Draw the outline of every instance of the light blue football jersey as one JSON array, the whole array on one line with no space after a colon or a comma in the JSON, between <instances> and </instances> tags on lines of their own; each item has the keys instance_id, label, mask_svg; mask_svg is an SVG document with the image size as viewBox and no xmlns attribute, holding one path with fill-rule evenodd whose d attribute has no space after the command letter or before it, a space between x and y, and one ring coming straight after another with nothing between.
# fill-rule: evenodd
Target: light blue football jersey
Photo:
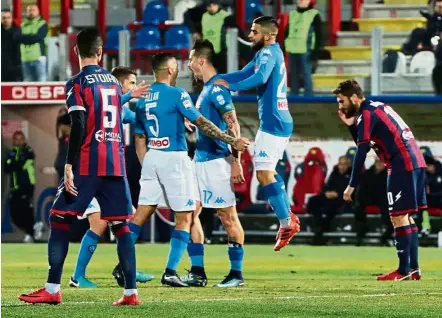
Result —
<instances>
[{"instance_id":1,"label":"light blue football jersey","mask_svg":"<svg viewBox=\"0 0 442 318\"><path fill-rule=\"evenodd\" d=\"M147 94L146 98L139 99L136 106L136 119L135 134L147 134L147 145L149 149L155 149L165 151L187 151L187 146L185 133L184 118L186 118L193 122L202 115L194 106L188 93L183 89L171 86L164 83L158 83L156 82L151 85L151 91Z\"/></svg>"},{"instance_id":2,"label":"light blue football jersey","mask_svg":"<svg viewBox=\"0 0 442 318\"><path fill-rule=\"evenodd\" d=\"M122 120L123 124L135 124L135 112L131 111L127 105L123 105L122 109L123 113L122 116Z\"/></svg>"},{"instance_id":3,"label":"light blue football jersey","mask_svg":"<svg viewBox=\"0 0 442 318\"><path fill-rule=\"evenodd\" d=\"M278 43L264 47L256 53L253 60L240 71L221 75L219 77L229 82L229 90L234 91L248 90L253 88L257 88L258 105L258 112L260 120L260 130L270 134L282 137L287 137L291 136L293 129L293 120L288 108L287 93L287 76L283 53Z\"/></svg>"},{"instance_id":4,"label":"light blue football jersey","mask_svg":"<svg viewBox=\"0 0 442 318\"><path fill-rule=\"evenodd\" d=\"M230 93L226 88L218 85L213 85L213 82L216 76L204 84L204 87L196 103L196 107L204 117L211 121L222 131L227 131L228 127L223 118L222 115L230 111L235 109L232 100ZM197 128L196 149L194 159L196 162L200 162L212 160L229 156L231 152L228 145L222 141L213 139L207 136Z\"/></svg>"}]
</instances>

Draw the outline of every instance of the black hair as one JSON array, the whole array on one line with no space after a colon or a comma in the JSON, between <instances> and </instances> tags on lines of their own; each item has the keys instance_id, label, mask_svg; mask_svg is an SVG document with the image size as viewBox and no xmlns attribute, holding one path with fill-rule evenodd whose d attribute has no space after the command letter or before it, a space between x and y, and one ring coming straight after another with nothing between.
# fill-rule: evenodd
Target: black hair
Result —
<instances>
[{"instance_id":1,"label":"black hair","mask_svg":"<svg viewBox=\"0 0 442 318\"><path fill-rule=\"evenodd\" d=\"M279 27L277 20L270 16L261 16L253 20L253 23L261 25L261 27L269 29L273 31L278 31Z\"/></svg>"},{"instance_id":2,"label":"black hair","mask_svg":"<svg viewBox=\"0 0 442 318\"><path fill-rule=\"evenodd\" d=\"M213 63L214 49L213 44L208 40L196 40L196 41L192 49L194 50L194 55L198 57L202 56L206 57L207 61L211 64Z\"/></svg>"},{"instance_id":3,"label":"black hair","mask_svg":"<svg viewBox=\"0 0 442 318\"><path fill-rule=\"evenodd\" d=\"M153 72L156 73L161 69L165 67L165 66L170 59L174 58L174 55L170 53L161 52L153 56L152 59L151 64Z\"/></svg>"},{"instance_id":4,"label":"black hair","mask_svg":"<svg viewBox=\"0 0 442 318\"><path fill-rule=\"evenodd\" d=\"M12 13L11 9L7 8L5 8L0 11L3 13Z\"/></svg>"},{"instance_id":5,"label":"black hair","mask_svg":"<svg viewBox=\"0 0 442 318\"><path fill-rule=\"evenodd\" d=\"M357 81L352 79L353 80L346 80L340 83L339 84L335 90L333 90L333 94L338 95L338 94L342 94L343 96L350 97L354 94L359 98L363 98L364 97L364 93Z\"/></svg>"},{"instance_id":6,"label":"black hair","mask_svg":"<svg viewBox=\"0 0 442 318\"><path fill-rule=\"evenodd\" d=\"M89 29L84 29L77 34L77 46L79 54L81 58L89 58L96 57L98 49L103 46L103 41L97 28L87 28Z\"/></svg>"},{"instance_id":7,"label":"black hair","mask_svg":"<svg viewBox=\"0 0 442 318\"><path fill-rule=\"evenodd\" d=\"M120 66L113 68L111 74L114 76L121 82L125 79L130 75L134 75L137 76L137 73L132 68L123 66Z\"/></svg>"}]
</instances>

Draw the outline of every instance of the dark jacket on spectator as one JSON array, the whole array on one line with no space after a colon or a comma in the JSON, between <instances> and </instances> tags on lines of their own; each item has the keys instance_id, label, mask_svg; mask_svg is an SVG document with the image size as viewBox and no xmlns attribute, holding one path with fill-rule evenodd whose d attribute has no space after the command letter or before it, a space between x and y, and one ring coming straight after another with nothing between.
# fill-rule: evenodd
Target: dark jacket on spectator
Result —
<instances>
[{"instance_id":1,"label":"dark jacket on spectator","mask_svg":"<svg viewBox=\"0 0 442 318\"><path fill-rule=\"evenodd\" d=\"M2 78L2 82L11 82L22 81L21 62L20 43L16 40L16 36L20 33L20 28L13 23L11 28L7 30L2 25L1 32L1 47L2 45L1 63L2 69L1 74Z\"/></svg>"},{"instance_id":2,"label":"dark jacket on spectator","mask_svg":"<svg viewBox=\"0 0 442 318\"><path fill-rule=\"evenodd\" d=\"M427 176L427 182L426 182L429 189L429 193L432 194L437 194L442 195L442 164L436 160L435 164L436 170L435 168L435 173L432 175L428 173L427 172L426 178Z\"/></svg>"},{"instance_id":3,"label":"dark jacket on spectator","mask_svg":"<svg viewBox=\"0 0 442 318\"><path fill-rule=\"evenodd\" d=\"M338 193L338 198L339 200L343 200L343 193L348 185L351 174L351 168L348 169L345 174L340 174L337 165L333 170L328 179L322 190L322 194L328 191L334 191Z\"/></svg>"}]
</instances>

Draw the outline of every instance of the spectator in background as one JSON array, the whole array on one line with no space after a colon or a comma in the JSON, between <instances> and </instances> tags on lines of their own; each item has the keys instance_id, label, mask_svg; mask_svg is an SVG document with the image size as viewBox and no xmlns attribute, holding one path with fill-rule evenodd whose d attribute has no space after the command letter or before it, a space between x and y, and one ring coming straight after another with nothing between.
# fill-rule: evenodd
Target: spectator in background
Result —
<instances>
[{"instance_id":1,"label":"spectator in background","mask_svg":"<svg viewBox=\"0 0 442 318\"><path fill-rule=\"evenodd\" d=\"M289 18L289 22L285 31L285 49L289 54L289 73L291 93L298 95L301 85L301 75L303 75L304 85L304 95L313 95L312 68L312 61L317 60L322 42L321 20L319 11L313 8L313 4L311 0L297 0L297 9L290 12Z\"/></svg>"},{"instance_id":2,"label":"spectator in background","mask_svg":"<svg viewBox=\"0 0 442 318\"><path fill-rule=\"evenodd\" d=\"M27 7L27 17L21 27L21 34L16 38L21 45L21 56L23 68L24 81L47 81L47 69L46 46L48 31L48 25L45 20L40 17L39 13L39 9L37 5L31 5Z\"/></svg>"},{"instance_id":3,"label":"spectator in background","mask_svg":"<svg viewBox=\"0 0 442 318\"><path fill-rule=\"evenodd\" d=\"M231 14L221 8L218 0L206 0L207 7L207 11L203 14L201 23L202 29L202 37L204 40L208 40L213 44L215 53L213 59L213 63L219 74L220 73L227 73L227 56L226 33L225 19Z\"/></svg>"},{"instance_id":4,"label":"spectator in background","mask_svg":"<svg viewBox=\"0 0 442 318\"><path fill-rule=\"evenodd\" d=\"M431 38L435 36L439 36L442 32L442 0L434 0L433 14L426 13L421 11L421 15L427 19L427 24L426 29L427 33L426 35L428 43L430 40L431 42Z\"/></svg>"},{"instance_id":5,"label":"spectator in background","mask_svg":"<svg viewBox=\"0 0 442 318\"><path fill-rule=\"evenodd\" d=\"M426 171L426 181L427 203L429 208L442 208L442 164L438 161L431 157L425 155L425 161L427 166Z\"/></svg>"},{"instance_id":6,"label":"spectator in background","mask_svg":"<svg viewBox=\"0 0 442 318\"><path fill-rule=\"evenodd\" d=\"M34 242L34 239L41 239L41 231L34 231L34 222L33 199L35 180L35 169L34 164L35 156L33 151L29 145L27 145L25 136L20 130L13 133L13 149L9 154L6 162L4 171L10 175L10 193L9 197L10 209L9 209L11 218L16 226L25 232L25 236L23 242L28 243Z\"/></svg>"},{"instance_id":7,"label":"spectator in background","mask_svg":"<svg viewBox=\"0 0 442 318\"><path fill-rule=\"evenodd\" d=\"M322 234L330 229L330 225L335 218L335 216L349 206L344 204L343 195L349 181L351 173L351 168L350 159L345 156L340 156L337 167L335 166L320 194L310 198L307 204L307 211L313 215L313 227L315 234L315 239L314 244L319 245L326 243L325 242Z\"/></svg>"},{"instance_id":8,"label":"spectator in background","mask_svg":"<svg viewBox=\"0 0 442 318\"><path fill-rule=\"evenodd\" d=\"M362 175L357 195L357 201L358 205L356 208L355 214L357 237L357 246L361 245L367 231L367 223L366 210L367 206L376 206L380 209L383 222L385 226L385 230L382 235L381 240L381 245L388 245L388 241L391 240L394 230L389 216L387 195L386 197L387 170L384 164L380 159L376 158L375 162L372 167L364 172Z\"/></svg>"},{"instance_id":9,"label":"spectator in background","mask_svg":"<svg viewBox=\"0 0 442 318\"><path fill-rule=\"evenodd\" d=\"M58 141L58 147L57 156L55 161L54 166L57 171L58 175L58 180L62 179L64 175L64 171L66 160L69 141L71 126L70 117L65 106L63 106L59 111L56 123L56 133Z\"/></svg>"},{"instance_id":10,"label":"spectator in background","mask_svg":"<svg viewBox=\"0 0 442 318\"><path fill-rule=\"evenodd\" d=\"M435 37L434 38L434 42L435 46L434 50L435 52L436 64L432 72L432 78L433 86L436 95L442 95L442 33L440 33L439 38Z\"/></svg>"},{"instance_id":11,"label":"spectator in background","mask_svg":"<svg viewBox=\"0 0 442 318\"><path fill-rule=\"evenodd\" d=\"M13 22L12 17L12 12L8 9L3 9L1 13L1 45L2 49L1 60L1 78L2 82L15 82L22 81L22 74L21 63L20 46L17 42L15 38L20 32L20 28Z\"/></svg>"}]
</instances>

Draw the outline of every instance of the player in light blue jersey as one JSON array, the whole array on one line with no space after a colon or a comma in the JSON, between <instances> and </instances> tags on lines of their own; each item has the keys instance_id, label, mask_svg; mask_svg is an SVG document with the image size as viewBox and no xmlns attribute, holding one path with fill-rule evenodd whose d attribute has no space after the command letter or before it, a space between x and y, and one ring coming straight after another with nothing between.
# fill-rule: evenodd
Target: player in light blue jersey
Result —
<instances>
[{"instance_id":1,"label":"player in light blue jersey","mask_svg":"<svg viewBox=\"0 0 442 318\"><path fill-rule=\"evenodd\" d=\"M98 201L94 198L83 215L79 219L87 218L90 224L90 228L83 237L77 259L74 272L69 281L69 286L80 288L96 288L98 285L90 281L86 276L86 269L95 251L99 241L106 230L109 222L102 220L100 215L101 211ZM114 75L120 83L124 94L122 99L125 104L131 99L141 97L148 91L149 86L142 82L137 86L136 83L136 73L128 67L117 67L112 70L112 75ZM122 122L125 124L135 124L135 113L129 109L128 105L123 105L123 111ZM144 283L153 279L153 275L145 274L137 271L136 276L137 282ZM124 281L119 285L124 287Z\"/></svg>"},{"instance_id":2,"label":"player in light blue jersey","mask_svg":"<svg viewBox=\"0 0 442 318\"><path fill-rule=\"evenodd\" d=\"M223 281L215 285L215 287L236 287L245 285L242 272L243 256L244 232L238 217L236 209L236 200L232 183L243 183L244 179L238 151L230 151L229 145L224 142L212 139L198 129L197 134L196 149L194 158L195 166L195 172L199 193L199 198L195 212L191 229L191 241L187 248L192 267L187 275L182 280L190 286L206 286L207 278L204 267L204 234L199 217L202 207L215 209L223 224L228 236L228 254L230 262L230 271ZM223 131L229 131L233 136L240 137L240 128L230 93L227 89L222 86L214 85L213 82L217 73L213 65L214 47L208 40L197 40L189 55L189 67L197 79L204 81L204 87L196 103L196 108Z\"/></svg>"},{"instance_id":3,"label":"player in light blue jersey","mask_svg":"<svg viewBox=\"0 0 442 318\"><path fill-rule=\"evenodd\" d=\"M142 165L142 169L140 183L141 187L138 207L131 224L130 228L136 238L139 234L142 226L153 213L158 205L166 203L176 214L175 220L176 226L171 236L169 257L161 282L167 285L175 287L188 287L177 274L176 270L190 239L190 229L192 222L192 214L195 209L195 203L198 198L197 188L190 159L187 154L187 145L185 135L185 118L194 124L209 137L218 139L233 146L237 150L241 151L247 148L249 141L244 138L235 138L224 133L215 125L204 117L194 106L189 94L183 89L174 87L178 73L178 64L174 56L165 52L154 56L152 60L152 67L156 81L151 86L151 90L146 97L138 101L136 111L135 143L138 157Z\"/></svg>"},{"instance_id":4,"label":"player in light blue jersey","mask_svg":"<svg viewBox=\"0 0 442 318\"><path fill-rule=\"evenodd\" d=\"M275 171L277 162L281 159L293 130L293 120L289 111L287 97L286 69L282 50L276 42L276 38L278 31L278 23L271 17L264 16L254 19L249 36L253 49L257 51L253 60L240 71L222 75L213 83L225 86L232 91L248 90L257 87L258 103L258 112L260 120L260 126L255 139L254 154L254 162L259 183L263 186L263 193L273 208L280 223L280 228L277 235L274 250L278 251L289 243L292 238L299 230L299 219L291 211L289 201L283 180Z\"/></svg>"}]
</instances>

